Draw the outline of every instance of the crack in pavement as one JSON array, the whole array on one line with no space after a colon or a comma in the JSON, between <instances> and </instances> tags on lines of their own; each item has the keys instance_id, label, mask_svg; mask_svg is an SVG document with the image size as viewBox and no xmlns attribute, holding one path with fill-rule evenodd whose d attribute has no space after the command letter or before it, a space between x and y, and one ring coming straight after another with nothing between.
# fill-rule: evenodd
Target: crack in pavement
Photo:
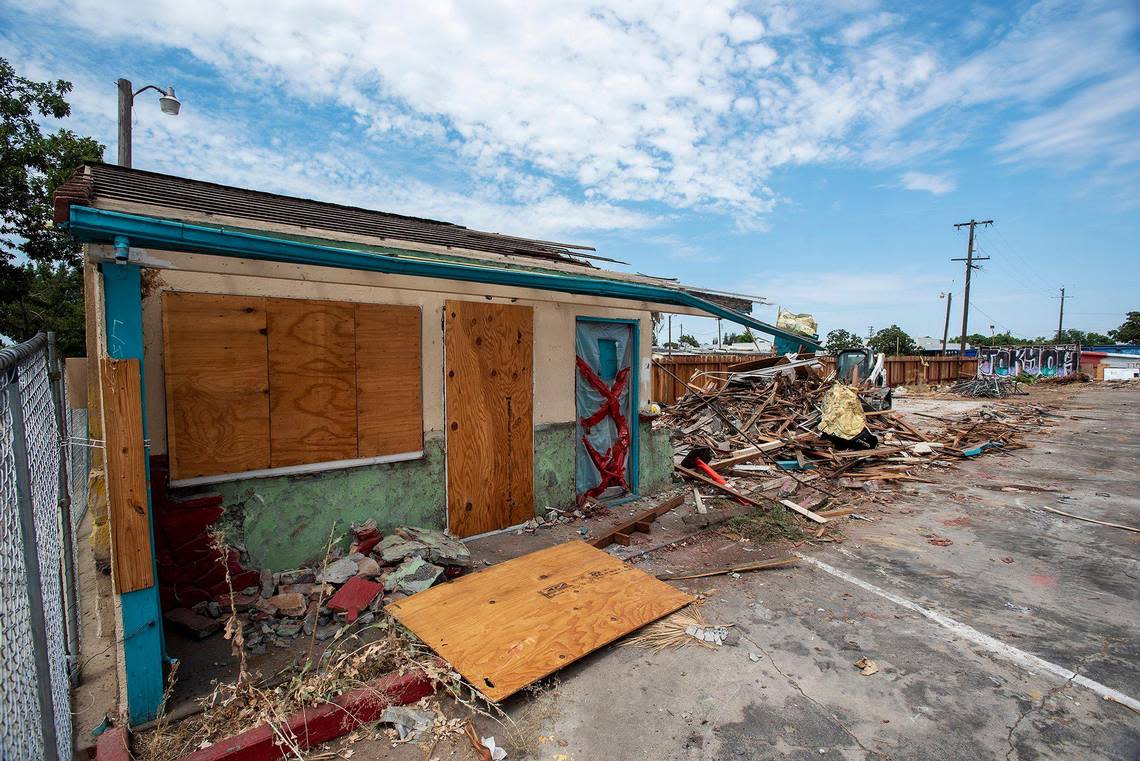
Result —
<instances>
[{"instance_id":1,"label":"crack in pavement","mask_svg":"<svg viewBox=\"0 0 1140 761\"><path fill-rule=\"evenodd\" d=\"M1009 747L1005 756L1006 761L1010 761L1011 755L1017 752L1012 738L1022 722L1029 716L1042 710L1048 700L1052 698L1072 685L1073 681L1078 677L1081 671L1093 657L1104 656L1107 652L1110 640L1106 638L1098 651L1087 654L1078 659L1076 666L1072 670L1072 675L1062 684L1049 690L1036 705L1022 711L1007 733L1007 743Z\"/></svg>"},{"instance_id":2,"label":"crack in pavement","mask_svg":"<svg viewBox=\"0 0 1140 761\"><path fill-rule=\"evenodd\" d=\"M846 734L867 754L886 761L890 761L890 756L880 751L868 748L857 735L853 732L841 721L823 704L806 694L795 679L791 677L782 670L768 651L743 631L742 627L741 638L751 644L767 657L775 669L804 699L812 704L827 718Z\"/></svg>"}]
</instances>

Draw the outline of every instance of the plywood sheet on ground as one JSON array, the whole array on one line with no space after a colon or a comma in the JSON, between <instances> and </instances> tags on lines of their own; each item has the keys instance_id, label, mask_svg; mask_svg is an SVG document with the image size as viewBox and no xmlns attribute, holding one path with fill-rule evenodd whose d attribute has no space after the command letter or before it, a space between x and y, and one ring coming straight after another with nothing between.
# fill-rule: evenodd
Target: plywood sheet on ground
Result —
<instances>
[{"instance_id":1,"label":"plywood sheet on ground","mask_svg":"<svg viewBox=\"0 0 1140 761\"><path fill-rule=\"evenodd\" d=\"M581 541L573 541L510 560L388 605L385 609L446 660L491 701L499 701L597 649L692 602L694 598Z\"/></svg>"}]
</instances>

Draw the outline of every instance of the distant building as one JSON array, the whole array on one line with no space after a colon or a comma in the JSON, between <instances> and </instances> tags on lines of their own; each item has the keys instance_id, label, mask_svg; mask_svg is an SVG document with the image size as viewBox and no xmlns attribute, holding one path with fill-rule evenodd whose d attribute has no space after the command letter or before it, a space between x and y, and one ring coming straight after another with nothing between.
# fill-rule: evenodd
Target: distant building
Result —
<instances>
[{"instance_id":1,"label":"distant building","mask_svg":"<svg viewBox=\"0 0 1140 761\"><path fill-rule=\"evenodd\" d=\"M923 336L913 338L914 342L918 345L923 355L930 356L942 355L942 339L937 337ZM956 341L947 340L945 355L950 356L957 356L959 349L959 345ZM967 343L967 353L973 348Z\"/></svg>"}]
</instances>

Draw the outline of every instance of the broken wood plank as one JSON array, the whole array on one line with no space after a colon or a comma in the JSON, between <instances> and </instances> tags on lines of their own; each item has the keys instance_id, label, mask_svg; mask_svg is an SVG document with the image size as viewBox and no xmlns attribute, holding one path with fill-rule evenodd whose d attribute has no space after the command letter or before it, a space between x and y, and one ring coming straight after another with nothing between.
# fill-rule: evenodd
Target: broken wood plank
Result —
<instances>
[{"instance_id":1,"label":"broken wood plank","mask_svg":"<svg viewBox=\"0 0 1140 761\"><path fill-rule=\"evenodd\" d=\"M111 538L112 574L116 592L122 594L151 587L154 583L147 473L142 415L142 401L140 363L138 359L104 358L101 363L102 415L104 432Z\"/></svg>"},{"instance_id":2,"label":"broken wood plank","mask_svg":"<svg viewBox=\"0 0 1140 761\"><path fill-rule=\"evenodd\" d=\"M1036 507L1038 507L1049 512L1079 520L1107 527L1116 528L1136 533L1140 533L1140 528L1126 525L1109 522L1077 515L1046 506L1041 505Z\"/></svg>"},{"instance_id":3,"label":"broken wood plank","mask_svg":"<svg viewBox=\"0 0 1140 761\"><path fill-rule=\"evenodd\" d=\"M845 508L836 508L823 511L819 511L815 514L825 518L832 518L850 515L856 512L856 509L851 507L847 507Z\"/></svg>"},{"instance_id":4,"label":"broken wood plank","mask_svg":"<svg viewBox=\"0 0 1140 761\"><path fill-rule=\"evenodd\" d=\"M697 572L684 572L672 574L663 574L656 576L660 580L683 580L735 573L781 568L797 564L800 560L795 557L787 557L767 560Z\"/></svg>"},{"instance_id":5,"label":"broken wood plank","mask_svg":"<svg viewBox=\"0 0 1140 761\"><path fill-rule=\"evenodd\" d=\"M763 506L760 502L726 485L722 485L703 475L679 465L674 468L686 476L696 479L725 493L758 507Z\"/></svg>"},{"instance_id":6,"label":"broken wood plank","mask_svg":"<svg viewBox=\"0 0 1140 761\"><path fill-rule=\"evenodd\" d=\"M715 460L708 465L713 469L719 471L755 459L764 453L777 450L790 445L789 441L779 440L745 448L738 451L728 457ZM815 437L815 433L805 432L791 438L792 443L802 439Z\"/></svg>"},{"instance_id":7,"label":"broken wood plank","mask_svg":"<svg viewBox=\"0 0 1140 761\"><path fill-rule=\"evenodd\" d=\"M698 490L695 486L693 492L694 501L697 512L702 515L707 513L707 509L703 502L702 497Z\"/></svg>"},{"instance_id":8,"label":"broken wood plank","mask_svg":"<svg viewBox=\"0 0 1140 761\"><path fill-rule=\"evenodd\" d=\"M781 498L780 503L797 513L819 524L827 523L829 519L821 516L813 511L809 510L790 500Z\"/></svg>"},{"instance_id":9,"label":"broken wood plank","mask_svg":"<svg viewBox=\"0 0 1140 761\"><path fill-rule=\"evenodd\" d=\"M615 542L629 547L629 534L634 531L638 531L637 524L646 523L652 523L657 518L675 508L683 502L685 496L682 492L663 501L655 507L636 516L630 520L616 526L608 532L593 540L590 544L596 548L601 549ZM625 538L624 542L615 538L618 534Z\"/></svg>"},{"instance_id":10,"label":"broken wood plank","mask_svg":"<svg viewBox=\"0 0 1140 761\"><path fill-rule=\"evenodd\" d=\"M494 565L391 604L384 608L445 660L489 700L500 701L561 668L647 624L692 603L695 598L583 542L572 541Z\"/></svg>"}]
</instances>

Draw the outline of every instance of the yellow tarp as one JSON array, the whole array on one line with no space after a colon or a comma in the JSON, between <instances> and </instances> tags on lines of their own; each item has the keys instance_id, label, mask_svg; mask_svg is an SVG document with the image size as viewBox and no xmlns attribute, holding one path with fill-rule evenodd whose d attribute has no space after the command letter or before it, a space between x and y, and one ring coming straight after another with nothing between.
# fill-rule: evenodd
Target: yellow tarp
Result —
<instances>
[{"instance_id":1,"label":"yellow tarp","mask_svg":"<svg viewBox=\"0 0 1140 761\"><path fill-rule=\"evenodd\" d=\"M817 428L822 432L846 439L852 439L859 435L867 425L859 398L852 388L836 381L825 394L822 401L822 418Z\"/></svg>"}]
</instances>

